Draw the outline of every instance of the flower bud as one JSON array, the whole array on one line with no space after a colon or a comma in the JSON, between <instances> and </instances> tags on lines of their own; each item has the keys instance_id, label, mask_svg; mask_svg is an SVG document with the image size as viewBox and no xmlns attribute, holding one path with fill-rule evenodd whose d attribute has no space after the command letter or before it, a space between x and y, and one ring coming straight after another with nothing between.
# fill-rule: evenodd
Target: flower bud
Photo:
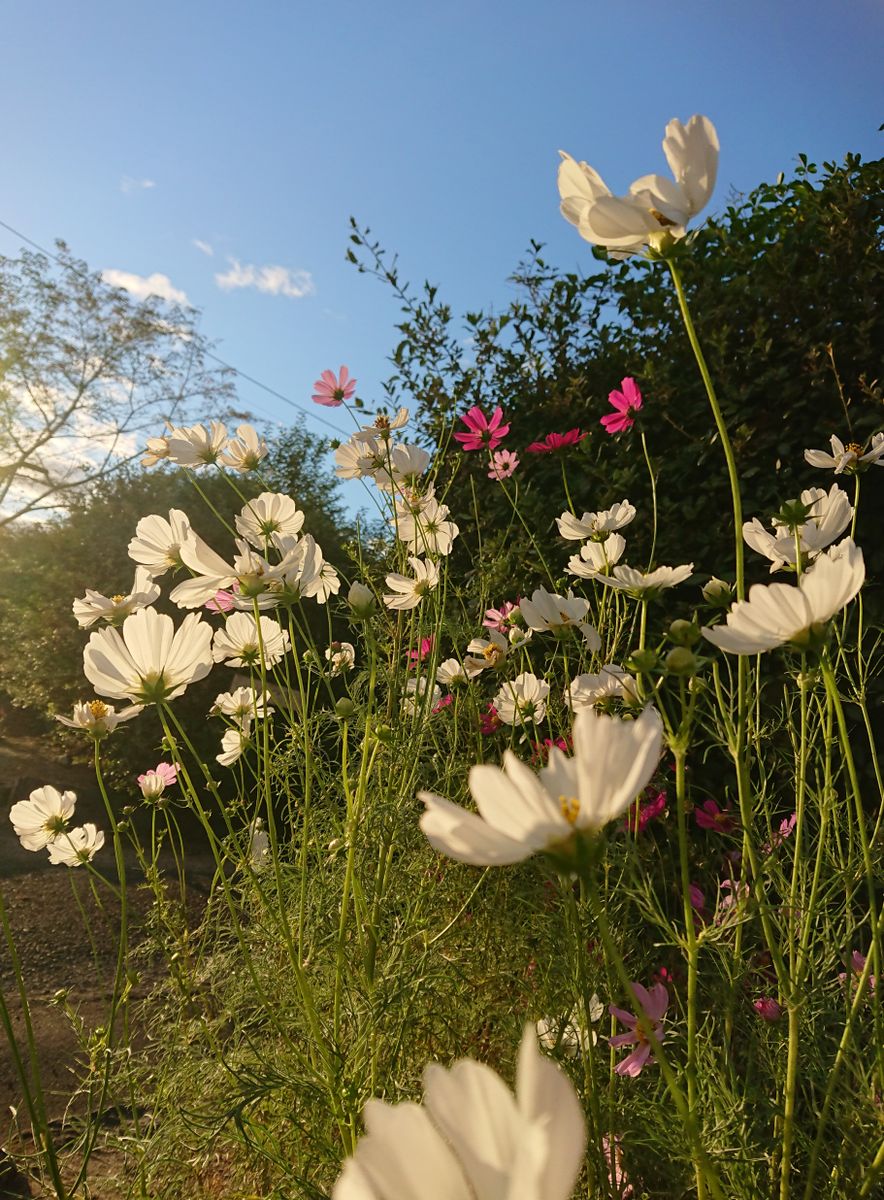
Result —
<instances>
[{"instance_id":1,"label":"flower bud","mask_svg":"<svg viewBox=\"0 0 884 1200\"><path fill-rule=\"evenodd\" d=\"M683 647L690 647L696 644L700 639L700 632L698 628L693 622L682 619L676 619L669 626L668 637L675 645Z\"/></svg>"},{"instance_id":2,"label":"flower bud","mask_svg":"<svg viewBox=\"0 0 884 1200\"><path fill-rule=\"evenodd\" d=\"M680 675L691 675L698 669L698 660L691 650L686 646L681 645L673 648L666 656L665 663L667 671Z\"/></svg>"},{"instance_id":3,"label":"flower bud","mask_svg":"<svg viewBox=\"0 0 884 1200\"><path fill-rule=\"evenodd\" d=\"M375 597L370 588L356 580L350 587L347 599L355 617L359 619L366 619L371 616L375 608Z\"/></svg>"},{"instance_id":4,"label":"flower bud","mask_svg":"<svg viewBox=\"0 0 884 1200\"><path fill-rule=\"evenodd\" d=\"M716 577L712 577L702 589L702 594L707 603L719 607L724 607L730 604L732 597L732 588L730 584Z\"/></svg>"},{"instance_id":5,"label":"flower bud","mask_svg":"<svg viewBox=\"0 0 884 1200\"><path fill-rule=\"evenodd\" d=\"M352 718L356 711L356 705L349 697L343 697L336 702L335 707L335 713L338 718L342 720L346 720Z\"/></svg>"},{"instance_id":6,"label":"flower bud","mask_svg":"<svg viewBox=\"0 0 884 1200\"><path fill-rule=\"evenodd\" d=\"M392 745L394 740L394 732L391 726L385 724L381 724L376 727L374 731L375 735L380 742L385 745Z\"/></svg>"},{"instance_id":7,"label":"flower bud","mask_svg":"<svg viewBox=\"0 0 884 1200\"><path fill-rule=\"evenodd\" d=\"M770 997L763 997L754 1001L753 1007L760 1018L768 1022L776 1022L782 1015L784 1010L780 1004L774 999Z\"/></svg>"},{"instance_id":8,"label":"flower bud","mask_svg":"<svg viewBox=\"0 0 884 1200\"><path fill-rule=\"evenodd\" d=\"M639 650L632 654L625 664L628 670L640 674L645 674L649 673L657 667L659 662L659 657L655 651L650 649Z\"/></svg>"}]
</instances>

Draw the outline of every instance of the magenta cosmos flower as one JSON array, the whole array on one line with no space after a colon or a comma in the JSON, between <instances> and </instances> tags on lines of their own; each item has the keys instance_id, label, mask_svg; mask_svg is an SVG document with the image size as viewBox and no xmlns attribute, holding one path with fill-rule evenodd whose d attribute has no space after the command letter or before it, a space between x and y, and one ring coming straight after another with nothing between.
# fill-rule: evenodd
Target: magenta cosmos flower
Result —
<instances>
[{"instance_id":1,"label":"magenta cosmos flower","mask_svg":"<svg viewBox=\"0 0 884 1200\"><path fill-rule=\"evenodd\" d=\"M771 997L762 997L754 1000L753 1007L757 1015L763 1020L772 1023L780 1019L784 1011L782 1007L776 1000Z\"/></svg>"},{"instance_id":2,"label":"magenta cosmos flower","mask_svg":"<svg viewBox=\"0 0 884 1200\"><path fill-rule=\"evenodd\" d=\"M488 478L496 480L502 480L511 476L519 465L518 455L508 450L499 450L492 454L489 465Z\"/></svg>"},{"instance_id":3,"label":"magenta cosmos flower","mask_svg":"<svg viewBox=\"0 0 884 1200\"><path fill-rule=\"evenodd\" d=\"M601 423L608 433L612 434L630 429L634 424L635 419L634 415L642 406L642 395L634 379L626 376L621 382L621 390L612 390L609 394L608 401L616 411L601 417Z\"/></svg>"},{"instance_id":4,"label":"magenta cosmos flower","mask_svg":"<svg viewBox=\"0 0 884 1200\"><path fill-rule=\"evenodd\" d=\"M350 377L348 368L342 365L337 376L329 369L323 371L319 380L315 381L314 388L313 401L326 407L337 407L354 396L356 387L356 380Z\"/></svg>"},{"instance_id":5,"label":"magenta cosmos flower","mask_svg":"<svg viewBox=\"0 0 884 1200\"><path fill-rule=\"evenodd\" d=\"M710 799L706 801L699 807L694 809L695 821L699 828L726 833L733 832L737 825L736 821L729 813L727 809L721 809L715 801Z\"/></svg>"},{"instance_id":6,"label":"magenta cosmos flower","mask_svg":"<svg viewBox=\"0 0 884 1200\"><path fill-rule=\"evenodd\" d=\"M486 449L493 452L510 431L510 425L504 422L501 406L495 408L489 420L478 406L474 406L460 418L467 427L468 432L457 432L452 436L461 444L463 451L470 451Z\"/></svg>"},{"instance_id":7,"label":"magenta cosmos flower","mask_svg":"<svg viewBox=\"0 0 884 1200\"><path fill-rule=\"evenodd\" d=\"M654 1039L659 1043L663 1042L665 1036L663 1018L669 1003L668 991L662 983L656 983L649 991L637 982L632 982L630 986L640 1013L638 1017L613 1005L609 1005L609 1012L628 1028L628 1032L610 1037L609 1042L612 1047L634 1045L635 1049L615 1067L616 1074L637 1077L646 1064L654 1061L652 1047L646 1035L639 1026L638 1022L642 1016L650 1026Z\"/></svg>"},{"instance_id":8,"label":"magenta cosmos flower","mask_svg":"<svg viewBox=\"0 0 884 1200\"><path fill-rule=\"evenodd\" d=\"M562 434L553 432L547 435L543 440L534 442L526 447L526 452L538 454L546 454L566 449L579 443L588 436L588 432L581 432L579 428L574 428Z\"/></svg>"}]
</instances>

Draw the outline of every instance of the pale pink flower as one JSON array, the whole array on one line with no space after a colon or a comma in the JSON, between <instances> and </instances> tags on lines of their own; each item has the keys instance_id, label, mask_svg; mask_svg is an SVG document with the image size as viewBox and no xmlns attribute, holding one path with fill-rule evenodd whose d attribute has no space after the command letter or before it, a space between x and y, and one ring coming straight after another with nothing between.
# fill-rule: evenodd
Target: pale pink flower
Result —
<instances>
[{"instance_id":1,"label":"pale pink flower","mask_svg":"<svg viewBox=\"0 0 884 1200\"><path fill-rule=\"evenodd\" d=\"M511 477L519 465L519 459L517 454L508 450L499 450L492 454L489 465L488 478L499 481Z\"/></svg>"},{"instance_id":2,"label":"pale pink flower","mask_svg":"<svg viewBox=\"0 0 884 1200\"><path fill-rule=\"evenodd\" d=\"M232 611L234 607L234 595L232 591L221 589L210 599L206 602L204 606L207 610L218 613L224 613Z\"/></svg>"},{"instance_id":3,"label":"pale pink flower","mask_svg":"<svg viewBox=\"0 0 884 1200\"><path fill-rule=\"evenodd\" d=\"M504 422L501 406L496 406L489 420L478 406L474 406L460 418L467 427L468 432L457 432L452 436L461 444L463 451L470 451L486 449L493 452L509 432L510 425Z\"/></svg>"},{"instance_id":4,"label":"pale pink flower","mask_svg":"<svg viewBox=\"0 0 884 1200\"><path fill-rule=\"evenodd\" d=\"M356 387L356 380L350 377L348 367L341 365L337 378L331 369L324 370L319 378L314 384L313 401L327 407L337 407L354 396Z\"/></svg>"},{"instance_id":5,"label":"pale pink flower","mask_svg":"<svg viewBox=\"0 0 884 1200\"><path fill-rule=\"evenodd\" d=\"M631 1200L634 1196L634 1190L632 1185L629 1181L622 1162L621 1138L617 1135L602 1135L602 1147L607 1163L609 1179L614 1195L619 1200Z\"/></svg>"},{"instance_id":6,"label":"pale pink flower","mask_svg":"<svg viewBox=\"0 0 884 1200\"><path fill-rule=\"evenodd\" d=\"M654 1039L659 1043L663 1042L665 1035L663 1019L669 1003L668 993L663 983L656 983L649 991L635 981L630 984L639 1013L637 1016L613 1005L609 1005L609 1012L628 1028L628 1032L608 1038L611 1047L632 1045L636 1048L614 1068L618 1075L638 1076L646 1064L654 1061L652 1046L645 1031L640 1026L640 1021L650 1027Z\"/></svg>"},{"instance_id":7,"label":"pale pink flower","mask_svg":"<svg viewBox=\"0 0 884 1200\"><path fill-rule=\"evenodd\" d=\"M867 957L862 954L858 951L854 950L851 954L851 966L852 978L851 982L854 986L862 974L866 966ZM876 976L870 975L868 979L868 991L873 992L876 987ZM846 983L848 978L847 973L843 972L838 975L839 982L843 985Z\"/></svg>"},{"instance_id":8,"label":"pale pink flower","mask_svg":"<svg viewBox=\"0 0 884 1200\"><path fill-rule=\"evenodd\" d=\"M515 617L519 616L519 599L514 603L505 601L500 608L490 608L486 610L485 617L482 623L484 627L494 629L502 633L506 632Z\"/></svg>"},{"instance_id":9,"label":"pale pink flower","mask_svg":"<svg viewBox=\"0 0 884 1200\"><path fill-rule=\"evenodd\" d=\"M152 800L158 799L166 788L176 783L179 769L172 763L160 762L155 769L151 769L136 778L145 799Z\"/></svg>"},{"instance_id":10,"label":"pale pink flower","mask_svg":"<svg viewBox=\"0 0 884 1200\"><path fill-rule=\"evenodd\" d=\"M621 382L621 390L612 390L609 394L608 400L615 412L607 414L601 418L601 423L609 434L625 431L631 429L635 422L635 414L642 408L642 395L634 379L626 376Z\"/></svg>"}]
</instances>

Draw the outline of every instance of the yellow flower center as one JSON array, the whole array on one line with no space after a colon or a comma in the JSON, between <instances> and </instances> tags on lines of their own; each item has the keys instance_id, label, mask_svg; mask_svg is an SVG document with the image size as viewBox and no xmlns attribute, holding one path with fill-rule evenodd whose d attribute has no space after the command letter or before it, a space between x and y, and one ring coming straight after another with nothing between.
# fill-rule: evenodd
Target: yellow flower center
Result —
<instances>
[{"instance_id":1,"label":"yellow flower center","mask_svg":"<svg viewBox=\"0 0 884 1200\"><path fill-rule=\"evenodd\" d=\"M568 823L574 826L576 823L580 809L579 801L577 797L560 795L559 801L562 814Z\"/></svg>"},{"instance_id":2,"label":"yellow flower center","mask_svg":"<svg viewBox=\"0 0 884 1200\"><path fill-rule=\"evenodd\" d=\"M116 594L111 597L112 604L119 604L127 598L122 594Z\"/></svg>"},{"instance_id":3,"label":"yellow flower center","mask_svg":"<svg viewBox=\"0 0 884 1200\"><path fill-rule=\"evenodd\" d=\"M504 658L504 652L500 647L493 643L491 643L482 651L482 655L490 665L497 667Z\"/></svg>"},{"instance_id":4,"label":"yellow flower center","mask_svg":"<svg viewBox=\"0 0 884 1200\"><path fill-rule=\"evenodd\" d=\"M94 700L88 703L88 707L93 717L97 720L102 719L108 715L109 711L109 707L103 702L99 700Z\"/></svg>"},{"instance_id":5,"label":"yellow flower center","mask_svg":"<svg viewBox=\"0 0 884 1200\"><path fill-rule=\"evenodd\" d=\"M844 450L848 453L852 455L856 458L859 458L862 454L864 447L854 442L845 445Z\"/></svg>"},{"instance_id":6,"label":"yellow flower center","mask_svg":"<svg viewBox=\"0 0 884 1200\"><path fill-rule=\"evenodd\" d=\"M652 207L649 211L658 223L665 228L668 227L674 227L676 223L662 214L657 210Z\"/></svg>"}]
</instances>

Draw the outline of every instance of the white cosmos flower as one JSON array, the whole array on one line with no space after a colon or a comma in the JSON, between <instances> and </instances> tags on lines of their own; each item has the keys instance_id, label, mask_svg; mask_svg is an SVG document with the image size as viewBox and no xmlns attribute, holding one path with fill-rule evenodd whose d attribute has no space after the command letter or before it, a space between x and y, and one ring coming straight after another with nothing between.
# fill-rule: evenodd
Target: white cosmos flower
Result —
<instances>
[{"instance_id":1,"label":"white cosmos flower","mask_svg":"<svg viewBox=\"0 0 884 1200\"><path fill-rule=\"evenodd\" d=\"M479 668L473 667L467 659L462 665L456 658L449 658L440 664L436 673L436 679L438 683L450 688L456 685L467 683L479 673Z\"/></svg>"},{"instance_id":2,"label":"white cosmos flower","mask_svg":"<svg viewBox=\"0 0 884 1200\"><path fill-rule=\"evenodd\" d=\"M338 477L348 479L357 479L371 477L384 465L386 451L380 442L364 431L354 435L346 442L341 443L334 451L336 466L335 470Z\"/></svg>"},{"instance_id":3,"label":"white cosmos flower","mask_svg":"<svg viewBox=\"0 0 884 1200\"><path fill-rule=\"evenodd\" d=\"M176 569L182 565L180 546L191 534L189 519L182 510L171 509L168 520L156 514L142 518L137 524L135 536L130 542L128 548L129 557L146 568L153 578L160 577L170 569Z\"/></svg>"},{"instance_id":4,"label":"white cosmos flower","mask_svg":"<svg viewBox=\"0 0 884 1200\"><path fill-rule=\"evenodd\" d=\"M106 836L91 823L86 823L82 826L62 833L48 845L49 862L54 865L80 866L91 861L104 844Z\"/></svg>"},{"instance_id":5,"label":"white cosmos flower","mask_svg":"<svg viewBox=\"0 0 884 1200\"><path fill-rule=\"evenodd\" d=\"M593 706L600 701L610 698L622 698L631 702L637 700L637 685L635 679L621 667L615 664L605 664L597 674L582 674L575 677L566 688L565 700L569 707L574 711Z\"/></svg>"},{"instance_id":6,"label":"white cosmos flower","mask_svg":"<svg viewBox=\"0 0 884 1200\"><path fill-rule=\"evenodd\" d=\"M255 718L264 719L275 711L269 703L270 695L266 691L262 699L253 687L242 686L231 692L224 692L217 695L210 711L210 715L222 715L230 718L240 725Z\"/></svg>"},{"instance_id":7,"label":"white cosmos flower","mask_svg":"<svg viewBox=\"0 0 884 1200\"><path fill-rule=\"evenodd\" d=\"M459 1060L450 1071L434 1063L424 1070L424 1105L369 1100L363 1114L366 1131L334 1187L331 1200L570 1200L583 1159L587 1139L582 1109L572 1084L554 1063L540 1053L534 1028L527 1026L522 1037L514 1095L493 1070L470 1059Z\"/></svg>"},{"instance_id":8,"label":"white cosmos flower","mask_svg":"<svg viewBox=\"0 0 884 1200\"><path fill-rule=\"evenodd\" d=\"M391 432L400 430L407 425L409 418L409 410L405 407L400 407L395 416L391 417L385 413L378 413L372 425L363 427L360 431L350 436L352 441L373 442L379 440L388 440Z\"/></svg>"},{"instance_id":9,"label":"white cosmos flower","mask_svg":"<svg viewBox=\"0 0 884 1200\"><path fill-rule=\"evenodd\" d=\"M73 708L73 714L71 718L56 713L55 719L65 726L84 731L95 737L101 737L112 732L118 724L132 719L142 711L142 705L131 705L117 712L114 707L98 700L87 702L77 702Z\"/></svg>"},{"instance_id":10,"label":"white cosmos flower","mask_svg":"<svg viewBox=\"0 0 884 1200\"><path fill-rule=\"evenodd\" d=\"M467 646L467 654L465 658L465 666L475 674L490 668L495 669L501 666L509 653L510 645L508 638L498 631L493 629L489 629L485 638L473 638Z\"/></svg>"},{"instance_id":11,"label":"white cosmos flower","mask_svg":"<svg viewBox=\"0 0 884 1200\"><path fill-rule=\"evenodd\" d=\"M253 615L245 612L233 612L228 616L225 626L215 631L212 653L215 662L234 667L245 666L260 670L262 658L262 645L264 666L268 669L279 663L288 650L290 644L289 635L275 619L261 615L259 625Z\"/></svg>"},{"instance_id":12,"label":"white cosmos flower","mask_svg":"<svg viewBox=\"0 0 884 1200\"><path fill-rule=\"evenodd\" d=\"M415 556L409 556L408 561L413 572L413 579L393 572L386 577L386 585L392 590L383 596L385 606L392 610L406 610L416 607L425 595L438 585L439 577L437 566L431 560L423 560Z\"/></svg>"},{"instance_id":13,"label":"white cosmos flower","mask_svg":"<svg viewBox=\"0 0 884 1200\"><path fill-rule=\"evenodd\" d=\"M93 633L84 651L84 672L99 695L117 699L128 698L139 704L150 704L182 695L188 685L205 677L212 667L211 643L212 629L198 614L189 614L176 632L172 618L146 607L124 620L121 632L110 627Z\"/></svg>"},{"instance_id":14,"label":"white cosmos flower","mask_svg":"<svg viewBox=\"0 0 884 1200\"><path fill-rule=\"evenodd\" d=\"M242 424L237 429L237 437L229 441L225 451L220 457L221 463L242 473L246 473L255 469L266 456L269 451L265 439L259 436L256 430L250 424Z\"/></svg>"},{"instance_id":15,"label":"white cosmos flower","mask_svg":"<svg viewBox=\"0 0 884 1200\"><path fill-rule=\"evenodd\" d=\"M9 815L14 831L19 838L24 849L31 851L39 851L48 845L65 830L75 808L76 794L68 789L61 794L49 784L31 791L28 800L12 804Z\"/></svg>"},{"instance_id":16,"label":"white cosmos flower","mask_svg":"<svg viewBox=\"0 0 884 1200\"><path fill-rule=\"evenodd\" d=\"M152 467L159 461L169 459L170 439L175 438L181 439L186 437L187 429L173 426L167 419L166 424L167 431L166 435L147 439L146 448L141 463L142 467Z\"/></svg>"},{"instance_id":17,"label":"white cosmos flower","mask_svg":"<svg viewBox=\"0 0 884 1200\"><path fill-rule=\"evenodd\" d=\"M225 425L221 422L212 420L208 431L202 424L176 429L166 437L167 449L166 457L172 462L185 467L198 468L216 462L229 443Z\"/></svg>"},{"instance_id":18,"label":"white cosmos flower","mask_svg":"<svg viewBox=\"0 0 884 1200\"><path fill-rule=\"evenodd\" d=\"M382 465L375 475L375 483L380 490L388 492L416 486L431 463L431 455L419 446L405 443L394 444L388 451L382 449Z\"/></svg>"},{"instance_id":19,"label":"white cosmos flower","mask_svg":"<svg viewBox=\"0 0 884 1200\"><path fill-rule=\"evenodd\" d=\"M623 814L654 775L661 753L662 723L656 711L648 707L634 722L602 714L590 708L577 712L573 727L574 755L569 758L555 746L550 749L548 763L536 774L510 751L504 752L503 769L485 763L471 767L468 786L478 809L478 815L429 792L418 793L427 808L419 823L434 849L463 862L483 866L520 862L536 853L568 846L575 835L595 836L607 823Z\"/></svg>"},{"instance_id":20,"label":"white cosmos flower","mask_svg":"<svg viewBox=\"0 0 884 1200\"><path fill-rule=\"evenodd\" d=\"M848 471L854 471L862 464L884 466L884 432L878 432L872 436L869 448L864 454L862 445L853 442L845 444L835 435L830 438L831 454L820 450L806 449L803 455L808 464L815 467L834 470L835 475Z\"/></svg>"},{"instance_id":21,"label":"white cosmos flower","mask_svg":"<svg viewBox=\"0 0 884 1200\"><path fill-rule=\"evenodd\" d=\"M222 736L221 743L221 753L216 756L216 760L220 765L229 767L240 758L251 742L249 721L242 724L243 725L227 729Z\"/></svg>"},{"instance_id":22,"label":"white cosmos flower","mask_svg":"<svg viewBox=\"0 0 884 1200\"><path fill-rule=\"evenodd\" d=\"M522 599L520 603L521 614L529 628L535 631L550 631L560 636L566 629L575 628L579 630L591 651L596 652L601 648L601 640L595 628L585 620L590 608L589 601L582 597L575 597L571 590L566 596L548 592L541 587L534 591L530 600Z\"/></svg>"},{"instance_id":23,"label":"white cosmos flower","mask_svg":"<svg viewBox=\"0 0 884 1200\"><path fill-rule=\"evenodd\" d=\"M238 551L230 565L195 534L191 535L180 547L182 562L194 573L193 577L177 585L170 594L170 599L181 608L199 608L221 591L237 584L235 604L252 609L254 600L262 609L278 604L282 575L292 560L305 553L299 542L294 543L291 556L285 555L280 562L273 565L240 537L235 542Z\"/></svg>"},{"instance_id":24,"label":"white cosmos flower","mask_svg":"<svg viewBox=\"0 0 884 1200\"><path fill-rule=\"evenodd\" d=\"M685 236L687 222L704 208L713 193L717 172L719 145L715 126L705 116L693 115L686 125L674 119L667 126L662 146L675 180L652 174L635 180L625 197L614 196L597 172L583 161L579 163L563 152L558 177L562 214L588 242L608 248L617 258L640 251L649 246L658 248L667 236L678 239Z\"/></svg>"},{"instance_id":25,"label":"white cosmos flower","mask_svg":"<svg viewBox=\"0 0 884 1200\"><path fill-rule=\"evenodd\" d=\"M334 642L325 650L325 659L331 663L331 675L335 676L352 669L355 663L356 652L353 644L346 642Z\"/></svg>"},{"instance_id":26,"label":"white cosmos flower","mask_svg":"<svg viewBox=\"0 0 884 1200\"><path fill-rule=\"evenodd\" d=\"M548 683L529 672L523 672L510 681L505 682L493 699L493 705L501 721L509 725L523 725L529 723L540 723L546 714L546 702L550 689Z\"/></svg>"},{"instance_id":27,"label":"white cosmos flower","mask_svg":"<svg viewBox=\"0 0 884 1200\"><path fill-rule=\"evenodd\" d=\"M857 595L865 579L865 566L862 552L849 537L819 557L801 577L796 586L780 583L765 585L757 584L750 588L748 600L736 602L726 617L726 625L700 630L706 639L727 652L738 654L756 654L768 651L786 643L806 646L818 627L828 621Z\"/></svg>"},{"instance_id":28,"label":"white cosmos flower","mask_svg":"<svg viewBox=\"0 0 884 1200\"><path fill-rule=\"evenodd\" d=\"M568 563L569 573L591 580L601 574L609 574L614 565L622 558L626 545L625 539L618 533L610 533L604 541L589 541L582 546L579 554L571 556Z\"/></svg>"},{"instance_id":29,"label":"white cosmos flower","mask_svg":"<svg viewBox=\"0 0 884 1200\"><path fill-rule=\"evenodd\" d=\"M459 532L458 526L447 519L449 512L448 506L439 504L432 496L423 500L418 509L404 501L396 501L396 515L388 523L395 529L399 538L416 554L429 553L447 555L451 552L452 544Z\"/></svg>"},{"instance_id":30,"label":"white cosmos flower","mask_svg":"<svg viewBox=\"0 0 884 1200\"><path fill-rule=\"evenodd\" d=\"M119 624L132 613L153 603L160 597L160 587L153 582L150 572L144 566L138 566L135 572L134 581L130 593L125 595L118 594L108 597L92 589L87 589L84 596L74 601L72 610L79 626L87 629L101 619L113 624Z\"/></svg>"},{"instance_id":31,"label":"white cosmos flower","mask_svg":"<svg viewBox=\"0 0 884 1200\"><path fill-rule=\"evenodd\" d=\"M337 594L341 585L340 579L334 567L324 559L321 549L310 533L300 539L286 534L273 534L273 541L282 556L281 563L272 569L276 578L269 585L275 589L276 602L289 605L310 597L323 605L331 594Z\"/></svg>"},{"instance_id":32,"label":"white cosmos flower","mask_svg":"<svg viewBox=\"0 0 884 1200\"><path fill-rule=\"evenodd\" d=\"M610 576L600 574L595 577L598 582L627 592L637 598L650 598L660 591L676 586L686 580L693 573L693 562L675 567L662 566L650 572L646 573L625 565L617 565Z\"/></svg>"},{"instance_id":33,"label":"white cosmos flower","mask_svg":"<svg viewBox=\"0 0 884 1200\"><path fill-rule=\"evenodd\" d=\"M636 508L626 499L606 510L595 512L584 512L579 520L573 513L565 512L556 520L561 536L569 540L584 540L603 541L611 534L631 523L636 514Z\"/></svg>"},{"instance_id":34,"label":"white cosmos flower","mask_svg":"<svg viewBox=\"0 0 884 1200\"><path fill-rule=\"evenodd\" d=\"M846 492L834 483L828 493L819 488L810 488L801 492L799 500L809 511L808 520L797 527L798 550L806 557L813 558L843 533L853 519L854 511ZM796 539L791 530L779 523L774 523L774 533L768 532L757 517L742 526L743 538L750 547L771 560L771 574L786 565L794 566L796 562Z\"/></svg>"},{"instance_id":35,"label":"white cosmos flower","mask_svg":"<svg viewBox=\"0 0 884 1200\"><path fill-rule=\"evenodd\" d=\"M598 1036L594 1030L586 1031L573 1019L559 1020L546 1017L536 1021L536 1031L539 1043L546 1049L552 1051L559 1049L567 1058L574 1059L581 1053L587 1053L592 1046L597 1044ZM589 1001L589 1015L592 1022L600 1021L606 1009L595 992Z\"/></svg>"},{"instance_id":36,"label":"white cosmos flower","mask_svg":"<svg viewBox=\"0 0 884 1200\"><path fill-rule=\"evenodd\" d=\"M278 533L294 539L304 525L305 515L292 498L284 494L265 492L247 502L235 520L237 532L259 550L264 550L275 534Z\"/></svg>"},{"instance_id":37,"label":"white cosmos flower","mask_svg":"<svg viewBox=\"0 0 884 1200\"><path fill-rule=\"evenodd\" d=\"M406 685L406 694L403 700L403 711L412 716L419 711L423 710L427 702L426 697L431 685L425 675L418 678L408 678ZM438 685L433 682L432 686L429 706L431 710L441 699L442 693Z\"/></svg>"}]
</instances>

